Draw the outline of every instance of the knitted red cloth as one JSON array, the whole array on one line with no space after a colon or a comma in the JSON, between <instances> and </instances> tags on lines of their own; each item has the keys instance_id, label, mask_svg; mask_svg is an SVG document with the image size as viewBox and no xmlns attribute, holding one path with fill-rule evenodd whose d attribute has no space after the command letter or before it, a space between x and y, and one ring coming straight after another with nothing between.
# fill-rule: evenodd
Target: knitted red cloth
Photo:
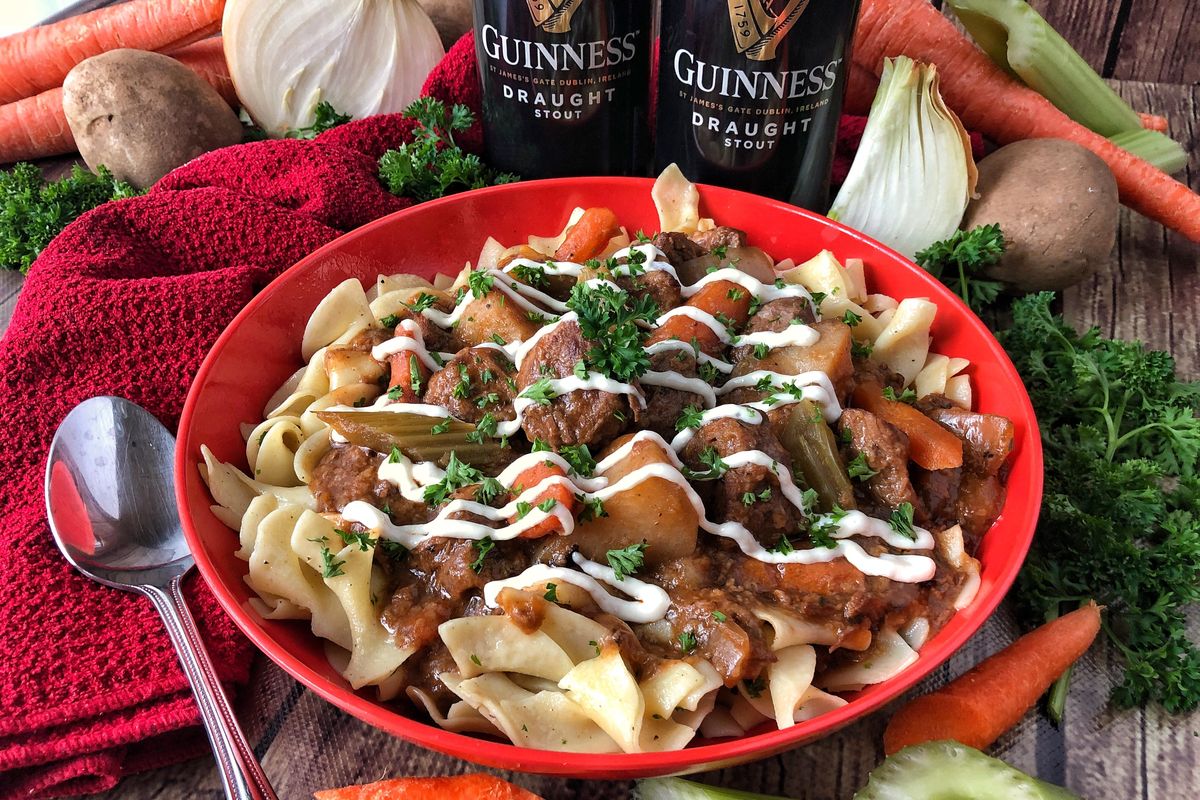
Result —
<instances>
[{"instance_id":1,"label":"knitted red cloth","mask_svg":"<svg viewBox=\"0 0 1200 800\"><path fill-rule=\"evenodd\" d=\"M107 790L125 774L194 756L205 746L196 731L198 714L172 648L151 605L141 597L104 588L77 575L54 549L45 518L42 485L48 442L61 419L78 402L99 394L121 395L146 407L170 427L175 427L189 383L212 342L242 306L277 273L341 233L410 204L385 192L377 178L376 159L409 137L412 123L394 114L347 124L310 142L281 140L241 145L208 154L164 177L147 196L106 204L72 223L34 263L0 350L0 403L6 421L0 434L0 798L41 798ZM187 596L222 678L231 685L246 683L251 651L201 581L192 577ZM457 44L427 82L426 93L479 109L479 93L473 47L469 35ZM466 148L480 147L478 126L458 139Z\"/></svg>"}]
</instances>

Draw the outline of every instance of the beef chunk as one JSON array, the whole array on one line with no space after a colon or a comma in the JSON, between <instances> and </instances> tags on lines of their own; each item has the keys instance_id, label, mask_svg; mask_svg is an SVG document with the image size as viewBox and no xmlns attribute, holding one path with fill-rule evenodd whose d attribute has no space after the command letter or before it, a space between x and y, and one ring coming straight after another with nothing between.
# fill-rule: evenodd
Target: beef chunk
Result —
<instances>
[{"instance_id":1,"label":"beef chunk","mask_svg":"<svg viewBox=\"0 0 1200 800\"><path fill-rule=\"evenodd\" d=\"M731 248L746 247L748 239L746 233L738 229L727 226L721 226L705 231L699 231L691 235L690 239L701 247L705 252L710 252L719 247Z\"/></svg>"},{"instance_id":2,"label":"beef chunk","mask_svg":"<svg viewBox=\"0 0 1200 800\"><path fill-rule=\"evenodd\" d=\"M928 471L915 466L911 467L911 476L914 486L927 510L930 521L936 526L947 527L957 522L957 501L963 472L962 468L956 468Z\"/></svg>"},{"instance_id":3,"label":"beef chunk","mask_svg":"<svg viewBox=\"0 0 1200 800\"><path fill-rule=\"evenodd\" d=\"M685 407L692 406L698 409L704 409L704 399L697 394L665 386L642 383L641 387L647 401L646 408L642 409L634 405L634 418L639 428L656 432L669 441L676 434L675 425ZM674 372L684 377L694 378L698 376L697 361L692 349L661 351L651 356L650 371L663 372Z\"/></svg>"},{"instance_id":4,"label":"beef chunk","mask_svg":"<svg viewBox=\"0 0 1200 800\"><path fill-rule=\"evenodd\" d=\"M384 457L366 448L345 444L335 444L322 458L314 470L311 486L319 513L338 512L351 501L362 500L380 508L386 507L393 521L402 524L413 524L425 522L432 518L432 511L423 503L407 500L392 483L378 479L378 468Z\"/></svg>"},{"instance_id":5,"label":"beef chunk","mask_svg":"<svg viewBox=\"0 0 1200 800\"><path fill-rule=\"evenodd\" d=\"M687 235L679 232L662 232L653 237L650 243L662 251L671 265L677 267L688 261L706 255L706 250L687 237Z\"/></svg>"},{"instance_id":6,"label":"beef chunk","mask_svg":"<svg viewBox=\"0 0 1200 800\"><path fill-rule=\"evenodd\" d=\"M903 376L893 371L883 363L870 358L855 357L853 361L853 374L847 382L846 394L851 394L859 385L874 384L881 388L890 387L898 394L902 392L906 381Z\"/></svg>"},{"instance_id":7,"label":"beef chunk","mask_svg":"<svg viewBox=\"0 0 1200 800\"><path fill-rule=\"evenodd\" d=\"M766 546L774 546L782 535L796 530L798 512L782 494L777 473L767 466L748 464L728 470L712 489L710 510L713 520L740 522ZM732 418L721 418L704 424L683 450L682 457L686 465L694 470L703 471L707 468L700 457L705 448L713 447L721 458L752 449L762 451L781 465L790 466L790 456L767 424L750 425ZM743 499L749 492L757 495L754 503L744 503ZM772 489L768 499L757 499L766 488Z\"/></svg>"},{"instance_id":8,"label":"beef chunk","mask_svg":"<svg viewBox=\"0 0 1200 800\"><path fill-rule=\"evenodd\" d=\"M976 544L991 526L1002 511L1006 496L1006 489L997 477L988 475L980 475L967 471L963 476L956 508L958 520L964 532L968 546L968 551L974 551Z\"/></svg>"},{"instance_id":9,"label":"beef chunk","mask_svg":"<svg viewBox=\"0 0 1200 800\"><path fill-rule=\"evenodd\" d=\"M897 428L876 415L861 409L844 409L839 422L840 431L849 431L851 456L863 454L869 468L877 473L866 482L867 493L888 513L906 501L911 503L918 518L925 519L924 507L911 482L908 469L909 443L906 435Z\"/></svg>"},{"instance_id":10,"label":"beef chunk","mask_svg":"<svg viewBox=\"0 0 1200 800\"><path fill-rule=\"evenodd\" d=\"M636 276L619 276L614 281L618 286L635 297L650 296L657 305L660 314L681 305L683 301L680 286L672 276L665 271L655 269Z\"/></svg>"},{"instance_id":11,"label":"beef chunk","mask_svg":"<svg viewBox=\"0 0 1200 800\"><path fill-rule=\"evenodd\" d=\"M514 367L502 351L488 346L462 349L440 370L430 377L424 402L444 407L456 418L473 423L479 422L485 413L491 413L496 420L512 420L515 415L512 404L515 394Z\"/></svg>"},{"instance_id":12,"label":"beef chunk","mask_svg":"<svg viewBox=\"0 0 1200 800\"><path fill-rule=\"evenodd\" d=\"M1014 433L1012 421L1000 416L969 411L953 406L939 408L927 406L926 414L954 432L964 443L964 458L966 469L981 475L996 475L1004 464L1012 450Z\"/></svg>"},{"instance_id":13,"label":"beef chunk","mask_svg":"<svg viewBox=\"0 0 1200 800\"><path fill-rule=\"evenodd\" d=\"M623 431L633 415L626 396L597 390L576 390L555 398L546 405L531 405L524 411L522 427L529 440L541 439L556 451L563 445L586 444L595 452ZM523 362L517 380L521 392L544 377L555 379L573 375L575 365L583 359L592 346L583 336L578 325L573 322L566 322L538 340Z\"/></svg>"},{"instance_id":14,"label":"beef chunk","mask_svg":"<svg viewBox=\"0 0 1200 800\"><path fill-rule=\"evenodd\" d=\"M815 320L810 302L802 298L782 298L765 304L749 319L742 335L766 332L777 333L785 330L797 320L804 324L812 324ZM748 345L735 348L731 351L731 359L734 364L753 354L753 347Z\"/></svg>"}]
</instances>

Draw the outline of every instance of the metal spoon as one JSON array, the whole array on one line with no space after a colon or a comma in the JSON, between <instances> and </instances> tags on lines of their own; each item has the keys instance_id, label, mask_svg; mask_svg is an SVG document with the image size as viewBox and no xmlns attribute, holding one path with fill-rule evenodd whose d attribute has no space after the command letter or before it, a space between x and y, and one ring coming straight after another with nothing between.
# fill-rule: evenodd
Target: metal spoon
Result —
<instances>
[{"instance_id":1,"label":"metal spoon","mask_svg":"<svg viewBox=\"0 0 1200 800\"><path fill-rule=\"evenodd\" d=\"M181 582L194 563L184 537L173 493L174 436L149 413L134 403L115 397L94 397L80 404L61 422L50 447L45 487L50 525L57 547L80 573L107 586L146 595L160 613L193 690L228 798L239 800L277 800L239 726L182 595Z\"/></svg>"}]
</instances>

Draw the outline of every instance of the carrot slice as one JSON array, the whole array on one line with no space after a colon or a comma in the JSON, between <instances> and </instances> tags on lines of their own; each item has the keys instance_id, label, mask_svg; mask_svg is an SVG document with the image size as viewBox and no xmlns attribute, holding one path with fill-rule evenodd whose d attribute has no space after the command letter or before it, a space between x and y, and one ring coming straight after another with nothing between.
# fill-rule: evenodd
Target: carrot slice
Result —
<instances>
[{"instance_id":1,"label":"carrot slice","mask_svg":"<svg viewBox=\"0 0 1200 800\"><path fill-rule=\"evenodd\" d=\"M1200 196L1148 162L1133 155L1074 121L1037 93L1002 71L927 0L863 0L854 38L853 61L878 75L883 68L883 58L902 55L938 66L942 96L966 126L1001 144L1032 138L1062 138L1087 147L1107 163L1116 178L1122 203L1196 241L1200 241Z\"/></svg>"},{"instance_id":2,"label":"carrot slice","mask_svg":"<svg viewBox=\"0 0 1200 800\"><path fill-rule=\"evenodd\" d=\"M963 443L960 438L910 405L885 398L877 383L862 383L853 392L854 405L879 416L905 433L909 440L911 460L926 470L936 470L960 467L963 463Z\"/></svg>"},{"instance_id":3,"label":"carrot slice","mask_svg":"<svg viewBox=\"0 0 1200 800\"><path fill-rule=\"evenodd\" d=\"M411 777L379 781L374 783L314 792L315 800L542 800L539 796L501 779L490 775L477 773L450 777Z\"/></svg>"},{"instance_id":4,"label":"carrot slice","mask_svg":"<svg viewBox=\"0 0 1200 800\"><path fill-rule=\"evenodd\" d=\"M552 476L566 476L566 472L554 462L539 462L538 464L526 469L519 475L513 488L514 494L520 494L518 490L525 490L533 487ZM574 514L578 509L574 494L567 485L555 484L548 487L537 495L531 504L535 506L551 499L567 508ZM520 538L533 539L564 532L561 521L555 516L548 516L546 519L522 533ZM515 515L508 520L510 524L517 521L519 517Z\"/></svg>"},{"instance_id":5,"label":"carrot slice","mask_svg":"<svg viewBox=\"0 0 1200 800\"><path fill-rule=\"evenodd\" d=\"M0 164L40 158L75 152L76 144L68 124L63 106L63 90L60 86L0 107ZM236 107L238 102L224 57L221 38L214 38L174 51L169 55L187 66L211 84L231 106Z\"/></svg>"},{"instance_id":6,"label":"carrot slice","mask_svg":"<svg viewBox=\"0 0 1200 800\"><path fill-rule=\"evenodd\" d=\"M974 748L984 749L1016 724L1058 677L1089 648L1100 630L1100 610L1094 602L1032 631L939 690L915 699L900 709L884 731L884 752L889 755L907 746L935 740L952 739Z\"/></svg>"},{"instance_id":7,"label":"carrot slice","mask_svg":"<svg viewBox=\"0 0 1200 800\"><path fill-rule=\"evenodd\" d=\"M201 40L219 31L225 0L132 0L127 2L76 16L48 25L36 27L0 39L0 103L10 103L61 85L67 74L75 65L92 56L119 48L150 50L170 50Z\"/></svg>"},{"instance_id":8,"label":"carrot slice","mask_svg":"<svg viewBox=\"0 0 1200 800\"><path fill-rule=\"evenodd\" d=\"M392 354L389 358L390 369L389 391L399 389L398 396L391 398L406 403L420 403L421 394L431 374L429 370L415 354L407 351ZM412 334L402 328L396 328L396 337L412 338Z\"/></svg>"},{"instance_id":9,"label":"carrot slice","mask_svg":"<svg viewBox=\"0 0 1200 800\"><path fill-rule=\"evenodd\" d=\"M686 306L705 312L718 320L734 327L741 327L749 318L749 311L752 300L751 294L734 281L718 280L706 285L687 302ZM721 351L723 343L718 334L709 326L685 314L679 314L669 318L650 335L647 344L674 339L689 342L695 340L701 351L709 355L715 355Z\"/></svg>"},{"instance_id":10,"label":"carrot slice","mask_svg":"<svg viewBox=\"0 0 1200 800\"><path fill-rule=\"evenodd\" d=\"M621 233L619 222L615 214L609 209L601 207L588 208L577 222L568 229L563 242L557 249L554 256L556 260L577 263L596 257L602 253L610 240Z\"/></svg>"}]
</instances>

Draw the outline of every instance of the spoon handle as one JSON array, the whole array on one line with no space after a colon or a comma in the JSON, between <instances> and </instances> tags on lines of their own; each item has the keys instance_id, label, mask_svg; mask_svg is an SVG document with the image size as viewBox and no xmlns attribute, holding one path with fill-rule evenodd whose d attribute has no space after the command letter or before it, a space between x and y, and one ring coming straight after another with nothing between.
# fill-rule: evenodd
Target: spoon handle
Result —
<instances>
[{"instance_id":1,"label":"spoon handle","mask_svg":"<svg viewBox=\"0 0 1200 800\"><path fill-rule=\"evenodd\" d=\"M182 575L170 580L167 589L153 586L141 587L161 615L193 691L207 735L213 750L227 796L233 800L278 800L241 730L200 636L193 617L184 600L181 588Z\"/></svg>"}]
</instances>

